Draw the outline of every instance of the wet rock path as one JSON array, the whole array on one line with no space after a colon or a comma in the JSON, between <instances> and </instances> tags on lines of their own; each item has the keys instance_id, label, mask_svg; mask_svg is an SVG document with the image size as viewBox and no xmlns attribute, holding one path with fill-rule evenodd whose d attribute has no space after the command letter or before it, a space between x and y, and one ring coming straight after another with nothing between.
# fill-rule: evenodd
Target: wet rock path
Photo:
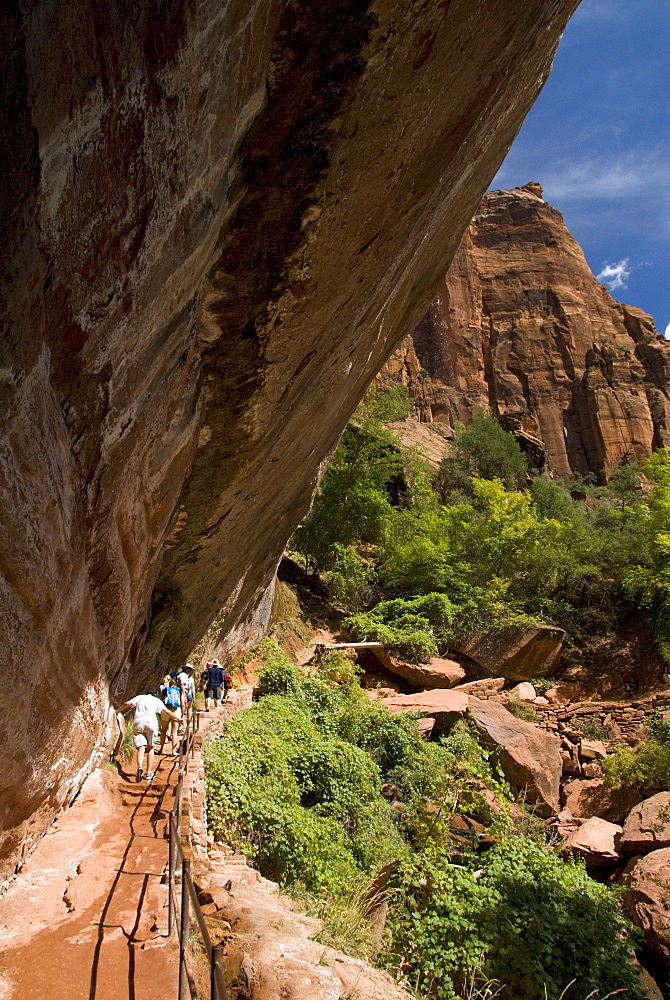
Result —
<instances>
[{"instance_id":1,"label":"wet rock path","mask_svg":"<svg viewBox=\"0 0 670 1000\"><path fill-rule=\"evenodd\" d=\"M167 860L167 825L177 779L177 759L161 755L154 783L135 783L129 764L124 775L102 768L90 775L73 807L61 815L31 855L0 902L0 997L4 1000L164 1000L177 995L178 943L167 936L167 886L162 880Z\"/></svg>"}]
</instances>

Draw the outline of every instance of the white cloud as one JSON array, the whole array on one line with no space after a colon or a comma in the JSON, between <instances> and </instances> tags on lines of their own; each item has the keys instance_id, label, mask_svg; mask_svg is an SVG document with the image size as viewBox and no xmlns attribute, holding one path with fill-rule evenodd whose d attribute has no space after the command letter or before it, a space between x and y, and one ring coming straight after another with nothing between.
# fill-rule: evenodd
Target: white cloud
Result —
<instances>
[{"instance_id":1,"label":"white cloud","mask_svg":"<svg viewBox=\"0 0 670 1000\"><path fill-rule=\"evenodd\" d=\"M638 195L661 184L668 168L658 149L644 154L638 150L631 150L622 155L596 156L570 164L559 170L554 169L544 176L542 183L549 201L575 202L593 199L619 199Z\"/></svg>"},{"instance_id":2,"label":"white cloud","mask_svg":"<svg viewBox=\"0 0 670 1000\"><path fill-rule=\"evenodd\" d=\"M670 324L669 322L665 329L664 334L665 339L670 340Z\"/></svg>"},{"instance_id":3,"label":"white cloud","mask_svg":"<svg viewBox=\"0 0 670 1000\"><path fill-rule=\"evenodd\" d=\"M632 269L629 265L629 258L625 258L617 263L613 263L605 264L600 272L595 278L605 284L609 289L611 293L618 289L627 287L627 281L630 276Z\"/></svg>"}]
</instances>

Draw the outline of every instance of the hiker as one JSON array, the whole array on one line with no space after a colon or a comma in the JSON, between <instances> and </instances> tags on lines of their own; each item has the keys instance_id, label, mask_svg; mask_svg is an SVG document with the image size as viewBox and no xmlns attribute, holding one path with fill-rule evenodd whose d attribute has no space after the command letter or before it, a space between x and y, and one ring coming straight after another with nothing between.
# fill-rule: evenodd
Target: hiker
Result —
<instances>
[{"instance_id":1,"label":"hiker","mask_svg":"<svg viewBox=\"0 0 670 1000\"><path fill-rule=\"evenodd\" d=\"M233 688L233 679L231 674L225 669L223 680L223 695L222 702L226 702L228 698L229 691Z\"/></svg>"},{"instance_id":2,"label":"hiker","mask_svg":"<svg viewBox=\"0 0 670 1000\"><path fill-rule=\"evenodd\" d=\"M203 675L205 687L205 707L206 711L211 710L211 707L215 707L221 703L224 680L224 672L218 660L214 659L208 666Z\"/></svg>"},{"instance_id":3,"label":"hiker","mask_svg":"<svg viewBox=\"0 0 670 1000\"><path fill-rule=\"evenodd\" d=\"M170 730L170 739L173 756L178 754L178 746L179 726L182 715L182 690L177 681L171 675L165 675L160 691L161 699L176 718L170 719L166 714L161 715L160 729L161 741L158 753L163 754L166 741Z\"/></svg>"},{"instance_id":4,"label":"hiker","mask_svg":"<svg viewBox=\"0 0 670 1000\"><path fill-rule=\"evenodd\" d=\"M193 677L194 666L188 662L179 674L179 678L185 698L185 717L187 725L191 718L192 713L194 709L195 693L195 683Z\"/></svg>"},{"instance_id":5,"label":"hiker","mask_svg":"<svg viewBox=\"0 0 670 1000\"><path fill-rule=\"evenodd\" d=\"M155 775L153 768L154 754L154 744L158 735L158 724L157 717L165 715L179 724L179 716L174 713L156 696L155 691L135 697L126 702L119 708L120 713L132 708L134 713L133 724L133 741L137 751L137 768L136 781L141 781L144 774L143 766L144 762L145 750L148 749L147 772L147 781L152 781Z\"/></svg>"}]
</instances>

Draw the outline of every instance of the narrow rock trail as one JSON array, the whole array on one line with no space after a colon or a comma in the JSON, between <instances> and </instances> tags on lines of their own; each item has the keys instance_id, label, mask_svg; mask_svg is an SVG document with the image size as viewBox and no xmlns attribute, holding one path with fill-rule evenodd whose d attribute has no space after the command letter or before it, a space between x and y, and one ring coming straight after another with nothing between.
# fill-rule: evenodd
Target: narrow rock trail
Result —
<instances>
[{"instance_id":1,"label":"narrow rock trail","mask_svg":"<svg viewBox=\"0 0 670 1000\"><path fill-rule=\"evenodd\" d=\"M21 873L0 901L0 997L7 1000L164 1000L177 996L178 966L178 941L167 937L168 886L161 882L168 857L167 826L177 780L178 763L175 757L160 756L154 783L135 783L130 765L123 776L103 768L90 775L73 807L61 815L25 863Z\"/></svg>"}]
</instances>

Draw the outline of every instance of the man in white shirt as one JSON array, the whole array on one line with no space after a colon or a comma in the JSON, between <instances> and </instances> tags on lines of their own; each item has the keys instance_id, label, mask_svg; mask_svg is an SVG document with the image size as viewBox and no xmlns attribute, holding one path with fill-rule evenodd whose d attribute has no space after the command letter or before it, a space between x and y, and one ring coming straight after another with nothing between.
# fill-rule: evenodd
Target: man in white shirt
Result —
<instances>
[{"instance_id":1,"label":"man in white shirt","mask_svg":"<svg viewBox=\"0 0 670 1000\"><path fill-rule=\"evenodd\" d=\"M195 683L193 677L193 664L187 663L178 676L181 688L183 693L182 702L183 715L187 722L190 720L192 711L194 711L195 691Z\"/></svg>"},{"instance_id":2,"label":"man in white shirt","mask_svg":"<svg viewBox=\"0 0 670 1000\"><path fill-rule=\"evenodd\" d=\"M158 716L164 715L173 720L179 721L179 717L169 710L166 705L152 693L137 696L120 706L119 711L123 712L128 709L132 708L134 713L133 724L133 738L134 744L137 749L137 770L136 781L141 781L144 774L143 766L144 762L145 749L148 748L147 775L147 780L152 781L155 775L153 768L154 754L154 744L158 735Z\"/></svg>"}]
</instances>

